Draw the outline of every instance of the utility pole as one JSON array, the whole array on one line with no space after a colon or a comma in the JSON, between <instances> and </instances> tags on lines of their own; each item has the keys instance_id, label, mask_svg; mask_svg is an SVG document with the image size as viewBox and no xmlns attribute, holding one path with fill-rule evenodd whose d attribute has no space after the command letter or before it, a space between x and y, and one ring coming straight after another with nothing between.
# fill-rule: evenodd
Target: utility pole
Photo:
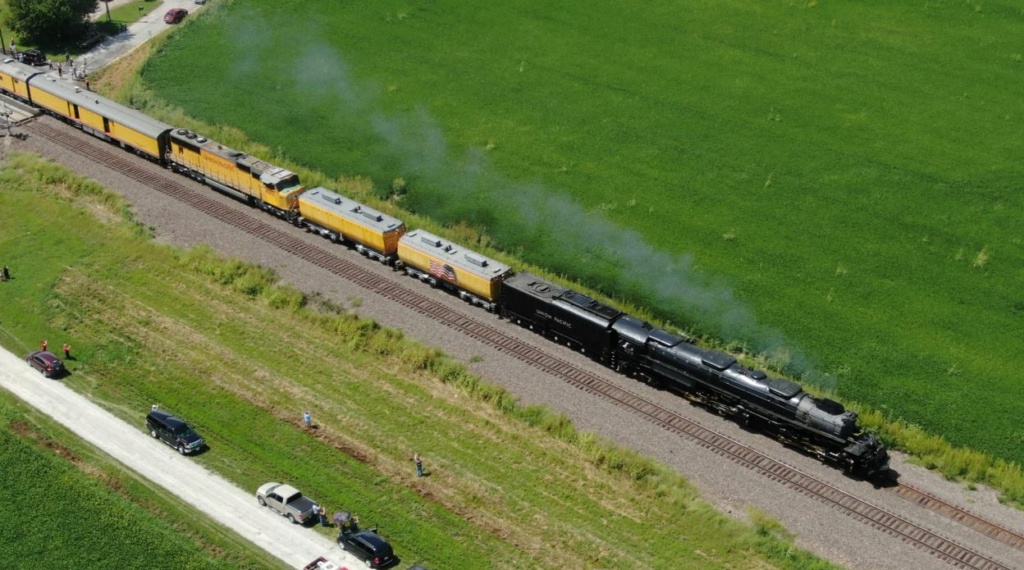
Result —
<instances>
[{"instance_id":1,"label":"utility pole","mask_svg":"<svg viewBox=\"0 0 1024 570\"><path fill-rule=\"evenodd\" d=\"M0 50L2 50L4 55L7 55L6 48L6 43L3 38L2 33L2 23L0 23ZM0 18L0 22L2 22L2 18Z\"/></svg>"}]
</instances>

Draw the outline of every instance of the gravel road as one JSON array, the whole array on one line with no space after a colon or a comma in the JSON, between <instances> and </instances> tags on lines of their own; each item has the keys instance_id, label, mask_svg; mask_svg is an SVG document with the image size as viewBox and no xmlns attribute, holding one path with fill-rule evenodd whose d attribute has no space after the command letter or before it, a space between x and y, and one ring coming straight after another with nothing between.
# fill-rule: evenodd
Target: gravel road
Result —
<instances>
[{"instance_id":1,"label":"gravel road","mask_svg":"<svg viewBox=\"0 0 1024 570\"><path fill-rule=\"evenodd\" d=\"M255 498L255 490L247 492L176 452L168 446L152 438L138 427L127 424L67 387L58 380L46 379L20 358L4 350L0 350L0 385L30 405L44 412L82 438L127 466L288 564L300 568L320 556L354 567L363 565L328 539L308 528L293 524L268 509L259 507Z\"/></svg>"}]
</instances>

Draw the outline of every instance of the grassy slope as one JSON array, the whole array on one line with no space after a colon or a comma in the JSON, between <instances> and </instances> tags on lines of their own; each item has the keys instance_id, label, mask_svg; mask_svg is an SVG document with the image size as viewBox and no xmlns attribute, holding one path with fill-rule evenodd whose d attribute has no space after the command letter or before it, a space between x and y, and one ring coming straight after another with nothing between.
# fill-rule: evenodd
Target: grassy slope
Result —
<instances>
[{"instance_id":1,"label":"grassy slope","mask_svg":"<svg viewBox=\"0 0 1024 570\"><path fill-rule=\"evenodd\" d=\"M759 347L791 346L790 364L826 386L961 443L1019 462L1024 458L1019 399L1013 398L1023 362L1019 346L1023 243L1017 230L1023 197L1013 189L1020 178L1022 55L1014 40L1023 14L1007 2L878 2L866 4L751 2L609 4L510 2L481 8L450 0L414 8L405 4L255 1L225 6L171 40L143 74L161 96L207 122L236 124L261 141L325 172L373 175L383 187L396 176L412 183L406 204L442 219L472 220L511 250L524 246L530 259L618 291L636 291L638 282L665 279L654 295L671 319ZM674 254L691 251L695 276L683 258L674 274L659 274L664 259L622 237L621 227L635 228L649 244ZM576 211L550 195L566 195L615 224ZM652 264L615 262L608 255L627 252ZM750 306L756 320L732 306Z\"/></svg>"},{"instance_id":2,"label":"grassy slope","mask_svg":"<svg viewBox=\"0 0 1024 570\"><path fill-rule=\"evenodd\" d=\"M229 531L211 522L191 508L150 488L148 482L140 480L38 412L25 406L5 392L0 393L0 465L7 496L0 509L0 534L6 547L0 550L0 568L76 567L85 568L146 568L155 565L170 568L285 568L281 563Z\"/></svg>"},{"instance_id":3,"label":"grassy slope","mask_svg":"<svg viewBox=\"0 0 1024 570\"><path fill-rule=\"evenodd\" d=\"M6 284L3 346L21 352L41 338L72 340L77 357L65 382L139 426L150 403L157 402L189 418L210 443L210 451L194 459L249 489L269 479L286 480L301 487L331 510L351 510L394 541L405 565L421 560L443 568L696 567L829 568L793 548L773 522L754 516L754 529L716 515L675 475L603 448L587 436L556 440L468 394L486 393L508 410L510 399L480 386L430 350L403 341L398 334L349 317L294 310L300 296L268 288L274 276L239 264L219 262L201 250L184 254L150 244L117 223L117 201L92 197L82 210L52 196L36 180L49 179L65 197L95 188L20 156L14 167L0 172L0 223L7 231L1 247L17 278ZM410 458L416 450L426 455L429 478L415 479ZM320 428L311 433L301 428L300 413L309 408Z\"/></svg>"}]
</instances>

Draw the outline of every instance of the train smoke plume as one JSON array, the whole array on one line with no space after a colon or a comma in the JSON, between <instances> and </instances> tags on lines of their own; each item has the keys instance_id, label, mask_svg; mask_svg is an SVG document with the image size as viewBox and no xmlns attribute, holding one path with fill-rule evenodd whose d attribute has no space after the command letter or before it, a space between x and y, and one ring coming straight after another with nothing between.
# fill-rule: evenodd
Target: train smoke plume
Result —
<instances>
[{"instance_id":1,"label":"train smoke plume","mask_svg":"<svg viewBox=\"0 0 1024 570\"><path fill-rule=\"evenodd\" d=\"M726 283L695 269L693 255L656 249L634 230L617 226L598 212L588 211L564 195L537 183L515 181L496 171L483 148L451 149L441 127L424 108L400 112L384 111L385 88L354 80L344 57L329 42L306 40L295 61L280 69L262 70L262 76L290 77L295 91L304 94L310 113L322 119L318 129L307 136L333 140L331 133L356 131L377 140L366 147L372 172L356 172L348 165L326 162L340 174L374 176L379 182L399 177L414 182L409 205L436 219L451 223L466 221L483 228L503 249L522 252L528 260L567 273L571 266L574 277L603 289L639 297L676 323L699 323L696 328L729 339L738 339L776 359L785 361L790 370L806 373L812 368L803 355L791 349L779 332L759 324L752 310L739 301ZM307 29L303 34L307 39L315 35ZM580 260L584 261L584 274L579 273ZM251 37L239 42L249 44Z\"/></svg>"}]
</instances>

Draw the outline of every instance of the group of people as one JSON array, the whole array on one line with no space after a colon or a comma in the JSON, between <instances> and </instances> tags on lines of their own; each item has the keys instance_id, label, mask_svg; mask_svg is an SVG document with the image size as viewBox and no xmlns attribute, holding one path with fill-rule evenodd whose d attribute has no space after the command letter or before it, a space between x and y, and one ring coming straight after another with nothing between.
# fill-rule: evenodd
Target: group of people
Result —
<instances>
[{"instance_id":1,"label":"group of people","mask_svg":"<svg viewBox=\"0 0 1024 570\"><path fill-rule=\"evenodd\" d=\"M62 346L62 351L66 360L71 358L71 346L65 342ZM44 339L40 344L42 351L48 351L48 341Z\"/></svg>"}]
</instances>

